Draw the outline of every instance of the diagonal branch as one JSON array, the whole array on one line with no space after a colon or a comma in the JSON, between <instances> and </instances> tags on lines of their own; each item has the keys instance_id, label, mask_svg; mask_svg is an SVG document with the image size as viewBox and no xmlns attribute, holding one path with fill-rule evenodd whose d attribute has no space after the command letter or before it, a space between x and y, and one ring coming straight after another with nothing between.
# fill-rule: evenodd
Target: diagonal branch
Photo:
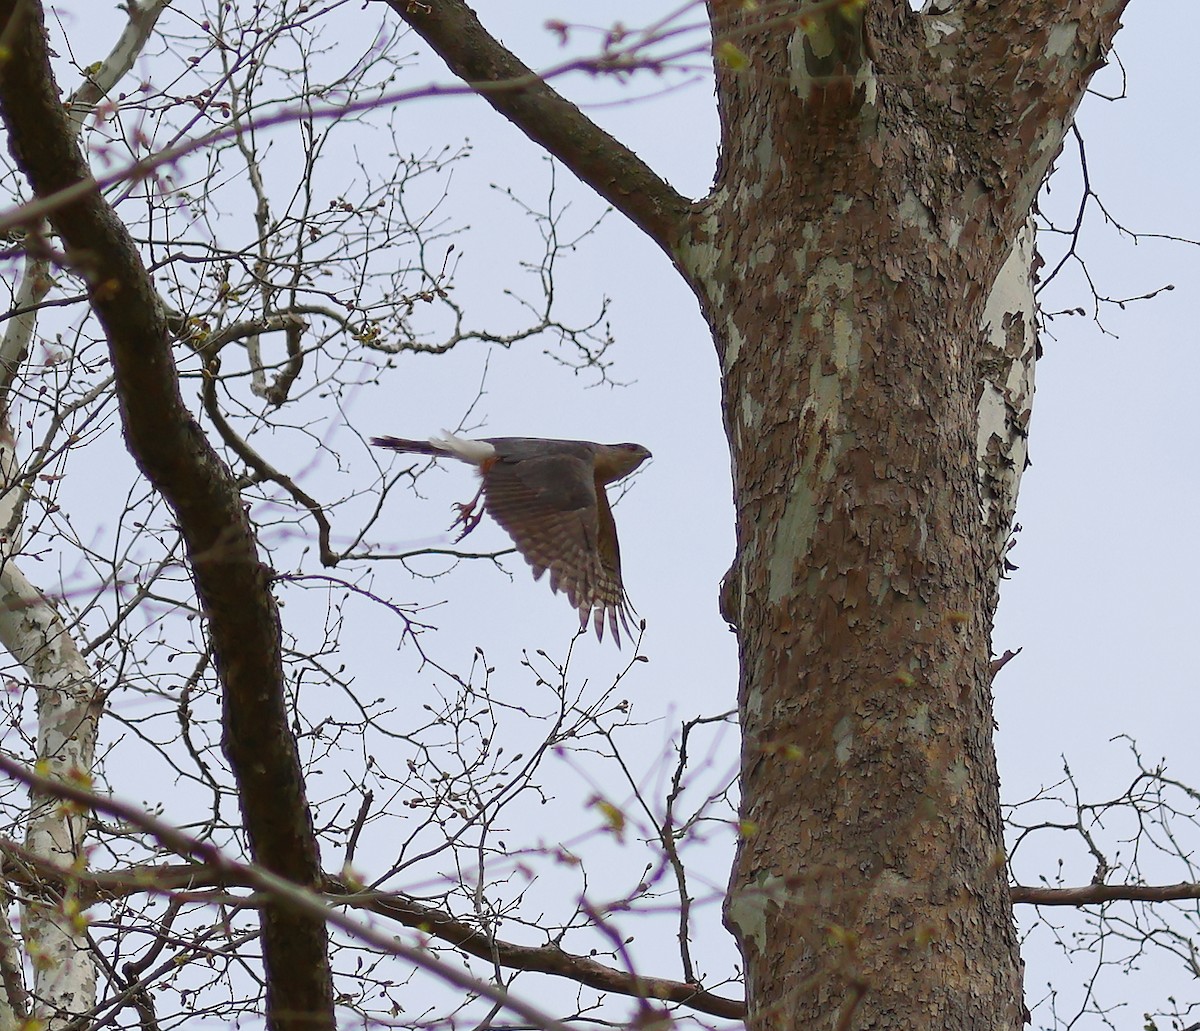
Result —
<instances>
[{"instance_id":1,"label":"diagonal branch","mask_svg":"<svg viewBox=\"0 0 1200 1031\"><path fill-rule=\"evenodd\" d=\"M365 892L339 877L326 875L322 889L326 903L365 910L454 946L463 952L509 969L560 976L602 991L678 1004L693 1010L730 1019L745 1019L745 1002L710 993L697 984L658 977L636 975L604 965L591 957L569 953L556 945L528 946L494 938L447 912L394 893ZM169 894L179 900L191 892L253 887L252 880L211 862L139 866L116 872L67 871L51 860L34 855L16 843L0 838L0 853L4 853L3 874L29 891L71 891L83 907L146 892Z\"/></svg>"},{"instance_id":2,"label":"diagonal branch","mask_svg":"<svg viewBox=\"0 0 1200 1031\"><path fill-rule=\"evenodd\" d=\"M693 209L689 199L678 193L631 150L596 125L485 30L475 14L462 0L439 0L435 3L414 3L407 0L388 0L389 6L435 50L452 72L478 92L493 108L629 218L671 256Z\"/></svg>"},{"instance_id":3,"label":"diagonal branch","mask_svg":"<svg viewBox=\"0 0 1200 1031\"><path fill-rule=\"evenodd\" d=\"M99 65L88 70L87 79L68 97L67 104L72 119L77 127L102 99L108 95L131 69L144 48L160 16L169 4L169 0L131 0L123 8L127 21L115 46Z\"/></svg>"},{"instance_id":4,"label":"diagonal branch","mask_svg":"<svg viewBox=\"0 0 1200 1031\"><path fill-rule=\"evenodd\" d=\"M107 336L127 445L142 471L173 509L183 535L223 689L223 744L234 774L252 854L265 871L310 887L320 882L319 857L294 740L290 732L283 678L279 615L271 591L273 573L260 561L253 531L232 474L212 448L182 400L166 315L132 238L113 210L93 188L56 210L51 219L70 260L87 281L90 302ZM0 38L6 59L0 65L0 113L7 127L12 155L40 198L91 180L50 66L40 0L0 0ZM267 971L267 1018L273 1028L318 1028L335 1026L325 922L309 912L272 903L263 912L264 963Z\"/></svg>"},{"instance_id":5,"label":"diagonal branch","mask_svg":"<svg viewBox=\"0 0 1200 1031\"><path fill-rule=\"evenodd\" d=\"M357 894L351 886L337 878L328 877L325 888L331 895L346 895L346 902L448 942L466 953L510 969L556 975L602 991L679 1004L700 1012L732 1019L745 1019L745 1002L716 995L695 984L663 978L636 975L607 966L589 957L571 954L554 945L530 946L494 939L479 929L445 912L397 895L373 892Z\"/></svg>"},{"instance_id":6,"label":"diagonal branch","mask_svg":"<svg viewBox=\"0 0 1200 1031\"><path fill-rule=\"evenodd\" d=\"M159 843L180 855L195 857L211 872L230 885L247 885L271 899L270 904L336 927L382 953L399 957L455 986L504 1006L541 1031L567 1031L566 1025L535 1006L436 957L423 948L406 945L394 937L333 908L311 888L299 885L254 865L237 862L225 856L215 845L192 837L140 807L96 794L88 787L52 780L0 753L0 772L36 791L40 791L114 817L152 835ZM3 842L4 850L10 856L67 883L77 883L76 874L11 842ZM304 1029L321 1026L319 1013L277 1014L270 1027L293 1026Z\"/></svg>"}]
</instances>

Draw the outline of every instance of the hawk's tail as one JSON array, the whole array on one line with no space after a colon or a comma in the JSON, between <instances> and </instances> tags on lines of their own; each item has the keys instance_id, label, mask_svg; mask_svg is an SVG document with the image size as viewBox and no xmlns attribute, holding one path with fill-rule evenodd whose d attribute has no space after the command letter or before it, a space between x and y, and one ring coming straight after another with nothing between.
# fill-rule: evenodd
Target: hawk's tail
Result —
<instances>
[{"instance_id":1,"label":"hawk's tail","mask_svg":"<svg viewBox=\"0 0 1200 1031\"><path fill-rule=\"evenodd\" d=\"M386 436L384 437L372 437L370 443L375 446L406 453L413 453L427 455L436 455L444 453L444 449L436 447L429 441L415 440Z\"/></svg>"},{"instance_id":2,"label":"hawk's tail","mask_svg":"<svg viewBox=\"0 0 1200 1031\"><path fill-rule=\"evenodd\" d=\"M450 455L477 466L496 456L495 446L486 441L478 441L457 436L444 430L445 437L433 437L425 441L412 440L393 437L377 437L370 439L373 445L401 452L435 456Z\"/></svg>"}]
</instances>

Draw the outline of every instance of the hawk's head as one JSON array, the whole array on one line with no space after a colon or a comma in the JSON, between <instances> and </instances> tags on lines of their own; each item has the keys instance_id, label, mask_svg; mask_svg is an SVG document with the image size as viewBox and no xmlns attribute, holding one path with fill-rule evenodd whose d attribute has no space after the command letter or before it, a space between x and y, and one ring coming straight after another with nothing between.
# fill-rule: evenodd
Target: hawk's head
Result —
<instances>
[{"instance_id":1,"label":"hawk's head","mask_svg":"<svg viewBox=\"0 0 1200 1031\"><path fill-rule=\"evenodd\" d=\"M622 443L601 446L596 455L596 468L597 478L606 483L620 479L630 474L647 459L651 457L651 452L642 445L634 443Z\"/></svg>"}]
</instances>

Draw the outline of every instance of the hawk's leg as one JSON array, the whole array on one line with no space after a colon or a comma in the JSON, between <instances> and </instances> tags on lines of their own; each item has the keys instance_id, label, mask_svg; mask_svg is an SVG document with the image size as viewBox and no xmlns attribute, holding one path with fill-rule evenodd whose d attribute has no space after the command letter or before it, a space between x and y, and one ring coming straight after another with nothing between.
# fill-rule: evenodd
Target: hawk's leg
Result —
<instances>
[{"instance_id":1,"label":"hawk's leg","mask_svg":"<svg viewBox=\"0 0 1200 1031\"><path fill-rule=\"evenodd\" d=\"M452 506L459 512L451 525L451 529L461 524L462 529L455 540L456 544L467 536L479 523L484 513L483 508L475 509L479 504L484 491L484 484L481 483L480 487L475 496L467 503L456 503Z\"/></svg>"}]
</instances>

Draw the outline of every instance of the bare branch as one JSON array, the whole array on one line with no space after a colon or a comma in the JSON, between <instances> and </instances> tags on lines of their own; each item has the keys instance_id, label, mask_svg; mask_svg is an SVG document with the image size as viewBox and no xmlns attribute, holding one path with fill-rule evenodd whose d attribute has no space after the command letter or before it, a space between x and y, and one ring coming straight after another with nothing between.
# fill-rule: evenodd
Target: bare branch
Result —
<instances>
[{"instance_id":1,"label":"bare branch","mask_svg":"<svg viewBox=\"0 0 1200 1031\"><path fill-rule=\"evenodd\" d=\"M1091 884L1084 886L1064 888L1049 888L1015 885L1010 888L1010 895L1014 904L1031 904L1041 906L1080 906L1101 904L1114 901L1134 901L1157 902L1191 899L1200 899L1200 883L1185 883L1170 885Z\"/></svg>"},{"instance_id":2,"label":"bare branch","mask_svg":"<svg viewBox=\"0 0 1200 1031\"><path fill-rule=\"evenodd\" d=\"M322 888L327 901L370 912L458 947L465 953L510 969L560 976L597 990L679 1004L694 1010L731 1019L742 1019L745 1015L744 1001L716 995L693 983L636 974L611 968L587 956L574 955L555 945L527 946L495 939L480 928L456 918L445 911L395 893L365 891L341 877L326 875ZM115 873L95 873L66 870L30 856L20 845L0 839L0 849L9 856L3 871L17 884L34 889L48 878L62 890L68 881L83 905L145 892L185 895L211 889L253 888L256 882L235 872L230 867L207 862L181 865L142 866ZM40 880L32 880L25 865L36 863Z\"/></svg>"},{"instance_id":3,"label":"bare branch","mask_svg":"<svg viewBox=\"0 0 1200 1031\"><path fill-rule=\"evenodd\" d=\"M673 248L684 231L692 209L691 201L675 191L632 151L596 125L486 31L472 10L461 0L440 0L435 4L388 0L390 7L431 45L454 74L463 79L502 115L576 174L581 180L619 209L674 259Z\"/></svg>"},{"instance_id":4,"label":"bare branch","mask_svg":"<svg viewBox=\"0 0 1200 1031\"><path fill-rule=\"evenodd\" d=\"M122 8L127 16L127 22L117 42L104 60L97 66L88 69L87 80L76 89L67 101L68 111L76 126L80 126L87 115L130 71L153 31L159 17L169 4L169 0L130 0Z\"/></svg>"},{"instance_id":5,"label":"bare branch","mask_svg":"<svg viewBox=\"0 0 1200 1031\"><path fill-rule=\"evenodd\" d=\"M336 566L341 558L333 549L330 542L331 528L328 518L320 504L299 486L293 479L270 464L253 447L234 431L222 414L216 398L216 381L220 371L220 358L213 356L206 367L202 393L205 410L225 442L260 478L277 483L312 514L318 529L318 543L321 560L326 567Z\"/></svg>"},{"instance_id":6,"label":"bare branch","mask_svg":"<svg viewBox=\"0 0 1200 1031\"><path fill-rule=\"evenodd\" d=\"M715 995L695 984L635 974L606 966L589 957L573 955L554 945L530 947L494 939L479 928L458 920L445 913L395 895L372 893L364 895L360 904L351 886L336 878L328 878L328 890L349 895L352 903L449 942L467 953L512 969L550 974L567 978L596 989L641 998L677 1003L700 1012L732 1019L744 1019L746 1011L744 1002Z\"/></svg>"},{"instance_id":7,"label":"bare branch","mask_svg":"<svg viewBox=\"0 0 1200 1031\"><path fill-rule=\"evenodd\" d=\"M34 790L56 796L114 817L151 834L167 847L181 856L194 856L223 877L266 893L273 900L290 911L303 913L310 921L327 922L386 953L401 957L453 984L499 1003L545 1031L568 1031L564 1025L539 1009L438 959L422 948L405 945L391 936L338 912L312 891L254 865L240 863L227 857L212 844L195 839L133 805L102 797L85 788L49 779L0 754L0 771ZM8 851L60 878L70 881L74 873L8 842ZM314 1025L316 1014L308 1013L304 1024Z\"/></svg>"}]
</instances>

